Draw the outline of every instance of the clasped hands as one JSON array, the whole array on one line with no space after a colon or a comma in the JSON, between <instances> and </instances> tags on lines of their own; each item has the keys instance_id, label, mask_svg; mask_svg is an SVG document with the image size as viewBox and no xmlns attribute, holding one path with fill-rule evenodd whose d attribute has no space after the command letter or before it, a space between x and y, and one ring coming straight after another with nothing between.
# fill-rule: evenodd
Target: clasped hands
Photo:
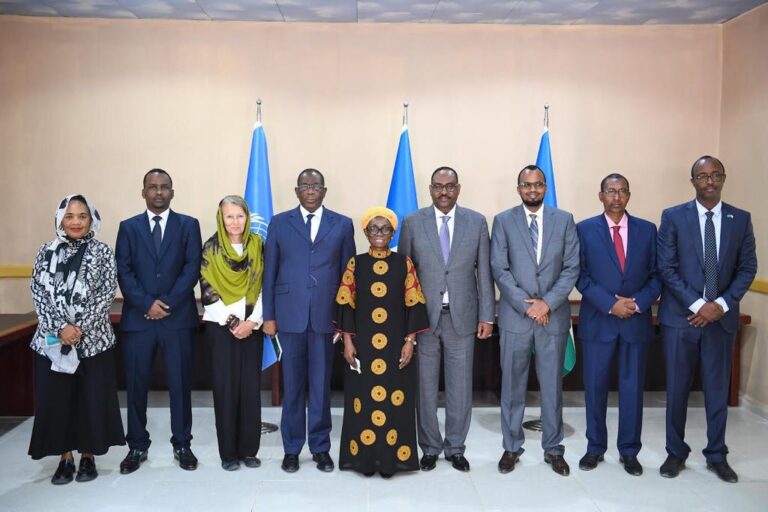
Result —
<instances>
[{"instance_id":1,"label":"clasped hands","mask_svg":"<svg viewBox=\"0 0 768 512\"><path fill-rule=\"evenodd\" d=\"M146 319L153 320L159 320L165 318L170 315L170 307L165 303L159 299L156 299L151 306L148 312L144 315Z\"/></svg>"},{"instance_id":2,"label":"clasped hands","mask_svg":"<svg viewBox=\"0 0 768 512\"><path fill-rule=\"evenodd\" d=\"M536 298L532 299L525 299L524 302L532 305L526 310L525 315L530 318L539 325L544 326L549 323L549 318L548 314L550 309L546 302L543 299Z\"/></svg>"},{"instance_id":3,"label":"clasped hands","mask_svg":"<svg viewBox=\"0 0 768 512\"><path fill-rule=\"evenodd\" d=\"M634 298L625 297L618 295L614 295L617 300L610 310L610 314L621 319L627 318L638 312L638 309Z\"/></svg>"},{"instance_id":4,"label":"clasped hands","mask_svg":"<svg viewBox=\"0 0 768 512\"><path fill-rule=\"evenodd\" d=\"M688 317L689 324L695 327L704 327L709 324L720 320L725 313L725 312L721 305L714 301L705 303L699 310L698 313L690 315Z\"/></svg>"},{"instance_id":5,"label":"clasped hands","mask_svg":"<svg viewBox=\"0 0 768 512\"><path fill-rule=\"evenodd\" d=\"M70 324L68 324L60 331L59 335L62 345L74 345L80 340L82 336L82 332L80 328Z\"/></svg>"}]
</instances>

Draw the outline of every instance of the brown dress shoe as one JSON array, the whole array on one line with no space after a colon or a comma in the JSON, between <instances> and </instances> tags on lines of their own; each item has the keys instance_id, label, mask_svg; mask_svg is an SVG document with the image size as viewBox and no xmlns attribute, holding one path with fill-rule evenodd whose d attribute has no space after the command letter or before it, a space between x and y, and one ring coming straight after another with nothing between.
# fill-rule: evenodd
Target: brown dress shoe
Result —
<instances>
[{"instance_id":1,"label":"brown dress shoe","mask_svg":"<svg viewBox=\"0 0 768 512\"><path fill-rule=\"evenodd\" d=\"M544 457L544 461L552 466L553 471L562 476L568 476L570 472L569 466L562 455L558 455L550 454L545 453Z\"/></svg>"},{"instance_id":2,"label":"brown dress shoe","mask_svg":"<svg viewBox=\"0 0 768 512\"><path fill-rule=\"evenodd\" d=\"M505 474L513 471L516 463L519 459L519 454L515 452L508 451L504 451L504 452L498 464L498 469L500 473Z\"/></svg>"}]
</instances>

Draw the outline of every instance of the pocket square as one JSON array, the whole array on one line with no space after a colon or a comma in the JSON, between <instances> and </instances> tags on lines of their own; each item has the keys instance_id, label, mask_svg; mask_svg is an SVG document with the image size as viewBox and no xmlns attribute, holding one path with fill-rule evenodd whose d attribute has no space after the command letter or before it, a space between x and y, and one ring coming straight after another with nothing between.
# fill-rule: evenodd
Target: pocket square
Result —
<instances>
[{"instance_id":1,"label":"pocket square","mask_svg":"<svg viewBox=\"0 0 768 512\"><path fill-rule=\"evenodd\" d=\"M726 218L731 219L735 218L734 217L734 215L732 214L728 214L727 213Z\"/></svg>"}]
</instances>

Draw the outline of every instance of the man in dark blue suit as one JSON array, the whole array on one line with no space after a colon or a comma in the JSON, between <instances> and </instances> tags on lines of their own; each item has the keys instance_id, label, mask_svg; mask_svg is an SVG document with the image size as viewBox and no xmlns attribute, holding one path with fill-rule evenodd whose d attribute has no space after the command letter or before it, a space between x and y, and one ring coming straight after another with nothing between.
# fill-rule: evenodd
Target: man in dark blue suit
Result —
<instances>
[{"instance_id":1,"label":"man in dark blue suit","mask_svg":"<svg viewBox=\"0 0 768 512\"><path fill-rule=\"evenodd\" d=\"M264 275L262 292L264 320L263 331L270 336L279 333L283 350L282 361L284 395L281 424L281 431L285 456L281 467L288 473L299 469L299 455L306 440L319 470L332 471L335 465L329 454L331 425L330 404L330 379L333 359L332 340L336 310L335 298L344 268L355 252L352 220L321 206L326 193L323 175L315 169L306 169L299 174L295 191L300 204L297 208L276 215L271 220L266 241ZM304 396L308 387L308 400Z\"/></svg>"},{"instance_id":2,"label":"man in dark blue suit","mask_svg":"<svg viewBox=\"0 0 768 512\"><path fill-rule=\"evenodd\" d=\"M146 458L150 443L149 433L146 429L146 407L154 355L158 348L163 352L167 384L170 396L171 427L174 456L183 470L195 470L198 462L190 448L192 420L190 390L192 375L192 345L194 329L200 324L193 290L199 278L202 244L199 224L196 219L169 210L174 194L171 177L163 169L152 169L144 176L142 194L148 210L120 223L115 250L119 284L124 298L120 328L126 375L128 428L126 437L130 450L120 465L121 474L134 472Z\"/></svg>"},{"instance_id":3,"label":"man in dark blue suit","mask_svg":"<svg viewBox=\"0 0 768 512\"><path fill-rule=\"evenodd\" d=\"M615 172L602 180L598 197L605 208L602 214L582 221L576 226L580 242L580 276L576 287L582 294L578 333L582 343L588 443L586 453L579 463L580 470L593 470L602 459L607 449L606 412L612 361L617 358L619 380L619 421L617 443L621 463L629 474L639 476L644 471L637 458L641 445L644 382L648 345L653 337L651 307L660 294L660 283L656 274L656 227L652 223L630 215L625 211L631 195L628 180Z\"/></svg>"},{"instance_id":4,"label":"man in dark blue suit","mask_svg":"<svg viewBox=\"0 0 768 512\"><path fill-rule=\"evenodd\" d=\"M691 169L691 182L696 192L696 200L667 209L663 212L658 235L658 270L663 286L659 317L662 328L662 339L666 362L667 397L666 420L666 448L668 457L659 470L662 476L672 478L678 476L691 449L684 440L688 398L696 366L700 363L700 375L704 392L708 443L703 451L708 468L724 481L734 483L739 479L726 460L728 451L725 441L727 413L727 400L733 344L739 325L739 303L756 275L757 261L754 237L750 214L721 201L721 193L726 177L724 166L716 157L704 156L696 160Z\"/></svg>"}]
</instances>

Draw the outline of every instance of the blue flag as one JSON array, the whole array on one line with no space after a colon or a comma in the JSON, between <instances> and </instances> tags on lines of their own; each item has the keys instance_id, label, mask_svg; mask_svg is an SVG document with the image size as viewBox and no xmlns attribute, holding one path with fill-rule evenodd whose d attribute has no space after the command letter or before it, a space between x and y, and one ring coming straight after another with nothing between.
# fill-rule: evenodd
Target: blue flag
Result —
<instances>
[{"instance_id":1,"label":"blue flag","mask_svg":"<svg viewBox=\"0 0 768 512\"><path fill-rule=\"evenodd\" d=\"M404 125L400 137L396 159L386 205L390 209L396 213L398 220L398 225L401 225L404 217L418 209L417 200L407 125ZM396 230L389 247L396 250L398 244L400 231Z\"/></svg>"},{"instance_id":2,"label":"blue flag","mask_svg":"<svg viewBox=\"0 0 768 512\"><path fill-rule=\"evenodd\" d=\"M264 242L267 236L267 229L273 214L272 198L266 137L261 122L257 122L253 128L250 156L244 198L249 206L251 221L251 232L259 234ZM267 368L280 359L276 347L280 347L278 342L265 335L263 343L263 351L262 370Z\"/></svg>"},{"instance_id":3,"label":"blue flag","mask_svg":"<svg viewBox=\"0 0 768 512\"><path fill-rule=\"evenodd\" d=\"M551 154L549 132L548 127L545 127L544 131L541 137L540 145L536 161L536 165L543 171L547 185L547 191L544 200L544 205L553 207L557 207L557 201L556 186L554 176L554 172Z\"/></svg>"},{"instance_id":4,"label":"blue flag","mask_svg":"<svg viewBox=\"0 0 768 512\"><path fill-rule=\"evenodd\" d=\"M551 153L549 133L548 127L545 127L541 139L536 162L536 165L543 171L547 185L547 191L543 203L547 206L557 208L557 197ZM576 359L576 352L572 325L568 336L563 371L563 377L571 372L575 365Z\"/></svg>"}]
</instances>

